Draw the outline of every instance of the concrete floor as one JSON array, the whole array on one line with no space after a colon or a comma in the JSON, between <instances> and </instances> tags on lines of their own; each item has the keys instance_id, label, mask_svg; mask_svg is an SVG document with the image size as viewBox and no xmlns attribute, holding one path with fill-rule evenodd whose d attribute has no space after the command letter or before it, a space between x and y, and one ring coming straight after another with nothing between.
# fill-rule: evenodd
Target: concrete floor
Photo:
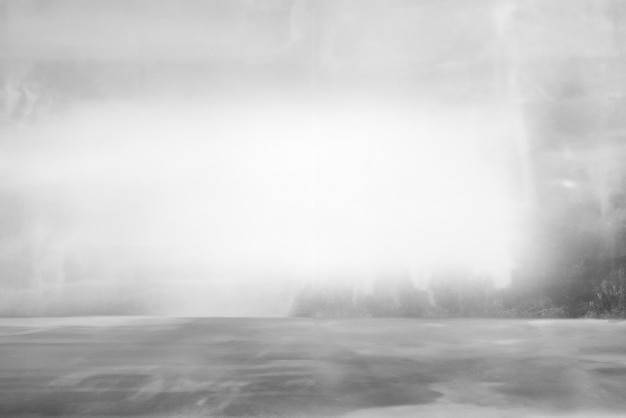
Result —
<instances>
[{"instance_id":1,"label":"concrete floor","mask_svg":"<svg viewBox=\"0 0 626 418\"><path fill-rule=\"evenodd\" d=\"M55 319L0 319L0 416L292 416L408 417L419 416L626 416L626 322L593 320L446 320L374 319L350 320L276 319L59 318Z\"/></svg>"}]
</instances>

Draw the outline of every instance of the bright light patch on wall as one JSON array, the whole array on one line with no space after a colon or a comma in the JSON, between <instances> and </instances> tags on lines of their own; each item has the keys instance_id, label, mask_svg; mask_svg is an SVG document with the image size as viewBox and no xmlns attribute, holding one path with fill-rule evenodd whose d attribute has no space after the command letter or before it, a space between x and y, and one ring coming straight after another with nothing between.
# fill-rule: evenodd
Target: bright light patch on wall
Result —
<instances>
[{"instance_id":1,"label":"bright light patch on wall","mask_svg":"<svg viewBox=\"0 0 626 418\"><path fill-rule=\"evenodd\" d=\"M514 200L502 159L509 145L491 128L487 112L429 111L412 108L385 109L363 106L296 106L234 107L118 106L108 105L82 109L51 125L30 128L20 134L37 138L30 147L13 142L11 171L21 186L58 200L71 222L56 240L85 253L95 248L114 252L125 260L149 265L158 272L174 271L182 281L186 272L278 273L308 280L367 277L371 272L389 265L427 273L441 265L461 265L477 272L487 272L503 283L511 267L510 248L513 230Z\"/></svg>"}]
</instances>

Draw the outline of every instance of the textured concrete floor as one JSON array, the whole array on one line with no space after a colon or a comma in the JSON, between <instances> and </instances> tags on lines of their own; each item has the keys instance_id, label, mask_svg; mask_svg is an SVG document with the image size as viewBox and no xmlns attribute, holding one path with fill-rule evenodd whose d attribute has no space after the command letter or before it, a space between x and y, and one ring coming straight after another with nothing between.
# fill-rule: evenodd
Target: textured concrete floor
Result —
<instances>
[{"instance_id":1,"label":"textured concrete floor","mask_svg":"<svg viewBox=\"0 0 626 418\"><path fill-rule=\"evenodd\" d=\"M356 417L395 416L626 416L626 322L590 320L455 320L435 321L402 319L360 320L95 318L63 318L55 319L0 319L0 416L329 416L346 415Z\"/></svg>"}]
</instances>

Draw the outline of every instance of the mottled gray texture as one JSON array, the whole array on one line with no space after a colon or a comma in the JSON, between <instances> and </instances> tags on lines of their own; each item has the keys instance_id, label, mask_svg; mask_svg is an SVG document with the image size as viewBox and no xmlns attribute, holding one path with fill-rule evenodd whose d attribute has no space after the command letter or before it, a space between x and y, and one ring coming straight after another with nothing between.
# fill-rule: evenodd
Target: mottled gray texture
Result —
<instances>
[{"instance_id":1,"label":"mottled gray texture","mask_svg":"<svg viewBox=\"0 0 626 418\"><path fill-rule=\"evenodd\" d=\"M531 321L456 320L450 321L394 320L219 319L165 319L114 318L68 319L4 319L0 323L0 414L8 416L70 415L81 416L207 416L211 415L322 416L352 414L356 416L460 416L519 416L625 414L626 322L589 320Z\"/></svg>"}]
</instances>

